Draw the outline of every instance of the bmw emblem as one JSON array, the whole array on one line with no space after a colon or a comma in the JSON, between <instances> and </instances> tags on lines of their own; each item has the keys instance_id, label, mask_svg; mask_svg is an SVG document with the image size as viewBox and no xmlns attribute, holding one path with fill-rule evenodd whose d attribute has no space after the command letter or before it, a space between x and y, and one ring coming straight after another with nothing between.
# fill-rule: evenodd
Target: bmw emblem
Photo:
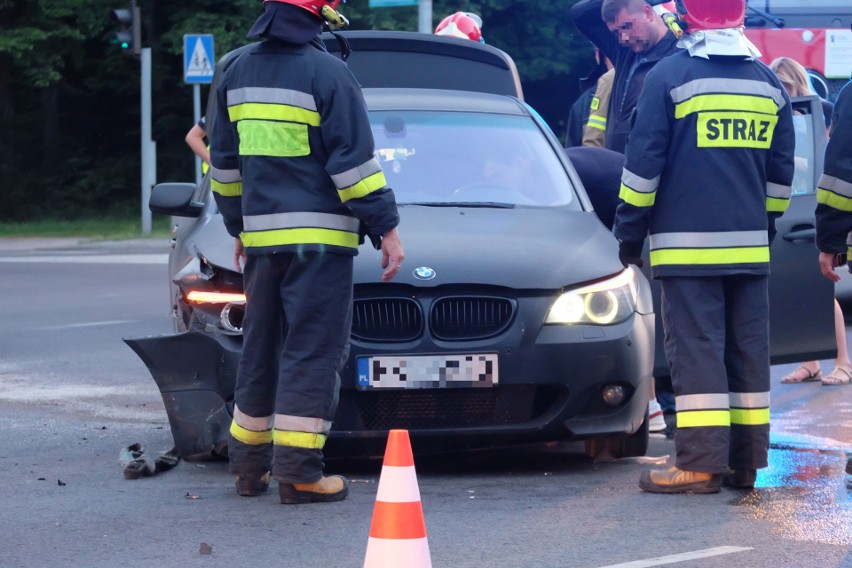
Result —
<instances>
[{"instance_id":1,"label":"bmw emblem","mask_svg":"<svg viewBox=\"0 0 852 568\"><path fill-rule=\"evenodd\" d=\"M436 277L436 271L430 267L422 266L414 269L413 274L415 278L422 280L430 280Z\"/></svg>"}]
</instances>

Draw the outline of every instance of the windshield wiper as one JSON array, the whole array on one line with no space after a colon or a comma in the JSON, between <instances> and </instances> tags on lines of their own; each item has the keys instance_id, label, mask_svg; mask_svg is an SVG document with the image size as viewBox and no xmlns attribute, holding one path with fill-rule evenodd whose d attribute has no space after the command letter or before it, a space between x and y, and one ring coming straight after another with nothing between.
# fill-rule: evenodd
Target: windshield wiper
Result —
<instances>
[{"instance_id":1,"label":"windshield wiper","mask_svg":"<svg viewBox=\"0 0 852 568\"><path fill-rule=\"evenodd\" d=\"M409 202L407 203L398 203L399 206L415 206L438 207L460 207L483 208L513 208L517 206L515 204L500 202Z\"/></svg>"}]
</instances>

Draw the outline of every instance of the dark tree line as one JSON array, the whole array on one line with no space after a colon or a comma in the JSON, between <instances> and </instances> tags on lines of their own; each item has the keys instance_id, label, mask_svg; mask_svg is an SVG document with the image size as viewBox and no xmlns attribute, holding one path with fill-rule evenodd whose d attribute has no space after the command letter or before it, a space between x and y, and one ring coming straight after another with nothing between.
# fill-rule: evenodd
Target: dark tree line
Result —
<instances>
[{"instance_id":1,"label":"dark tree line","mask_svg":"<svg viewBox=\"0 0 852 568\"><path fill-rule=\"evenodd\" d=\"M13 221L47 217L68 218L138 209L140 178L140 85L139 60L108 41L115 26L110 20L111 9L127 7L127 3L113 0L0 0L0 220ZM216 58L247 42L245 34L261 10L261 0L185 0L181 3L162 0L137 0L142 9L143 46L152 48L153 137L157 144L157 181L194 180L193 157L182 139L192 124L192 88L183 82L183 34L214 34ZM434 23L455 10L477 11L482 17L485 41L509 53L516 61L528 102L544 116L558 136L562 136L569 105L578 94L577 80L591 68L591 48L569 21L568 10L575 0L483 0L433 1ZM417 7L368 8L368 0L352 0L340 7L355 29L417 30ZM202 104L207 102L207 86L202 87Z\"/></svg>"}]
</instances>

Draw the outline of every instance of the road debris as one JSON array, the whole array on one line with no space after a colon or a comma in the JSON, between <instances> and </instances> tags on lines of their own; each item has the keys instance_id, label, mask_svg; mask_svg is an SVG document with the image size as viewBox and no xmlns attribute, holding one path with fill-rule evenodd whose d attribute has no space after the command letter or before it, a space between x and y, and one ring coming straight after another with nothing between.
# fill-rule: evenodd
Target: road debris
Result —
<instances>
[{"instance_id":1,"label":"road debris","mask_svg":"<svg viewBox=\"0 0 852 568\"><path fill-rule=\"evenodd\" d=\"M119 456L119 463L124 466L124 478L130 480L145 476L152 476L169 470L176 466L180 459L177 453L177 449L173 448L166 452L162 452L153 460L146 456L144 447L139 443L134 443L122 449Z\"/></svg>"}]
</instances>

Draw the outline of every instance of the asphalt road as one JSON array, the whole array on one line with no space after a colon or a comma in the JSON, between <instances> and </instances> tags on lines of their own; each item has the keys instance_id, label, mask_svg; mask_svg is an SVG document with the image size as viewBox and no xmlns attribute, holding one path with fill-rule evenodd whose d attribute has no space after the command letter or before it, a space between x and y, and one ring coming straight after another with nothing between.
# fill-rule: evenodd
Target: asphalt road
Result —
<instances>
[{"instance_id":1,"label":"asphalt road","mask_svg":"<svg viewBox=\"0 0 852 568\"><path fill-rule=\"evenodd\" d=\"M125 481L118 459L121 449L138 441L152 455L171 447L171 434L159 394L146 369L120 338L170 332L164 241L82 244L72 240L0 241L0 556L1 567L223 566L273 565L302 568L362 566L380 471L379 462L330 462L329 470L352 478L351 498L341 503L283 507L277 503L277 490L255 499L238 498L224 462L180 463L175 469L153 477ZM852 387L822 387L818 384L780 385L779 379L792 365L773 367L771 467L761 471L755 492L730 491L708 496L643 494L636 485L640 473L651 462L664 463L674 450L672 441L660 435L653 438L647 458L594 463L584 456L579 443L415 459L433 567L581 567L632 568L667 565L690 567L852 567L852 484L843 469L852 446ZM412 566L401 557L400 568Z\"/></svg>"}]
</instances>

